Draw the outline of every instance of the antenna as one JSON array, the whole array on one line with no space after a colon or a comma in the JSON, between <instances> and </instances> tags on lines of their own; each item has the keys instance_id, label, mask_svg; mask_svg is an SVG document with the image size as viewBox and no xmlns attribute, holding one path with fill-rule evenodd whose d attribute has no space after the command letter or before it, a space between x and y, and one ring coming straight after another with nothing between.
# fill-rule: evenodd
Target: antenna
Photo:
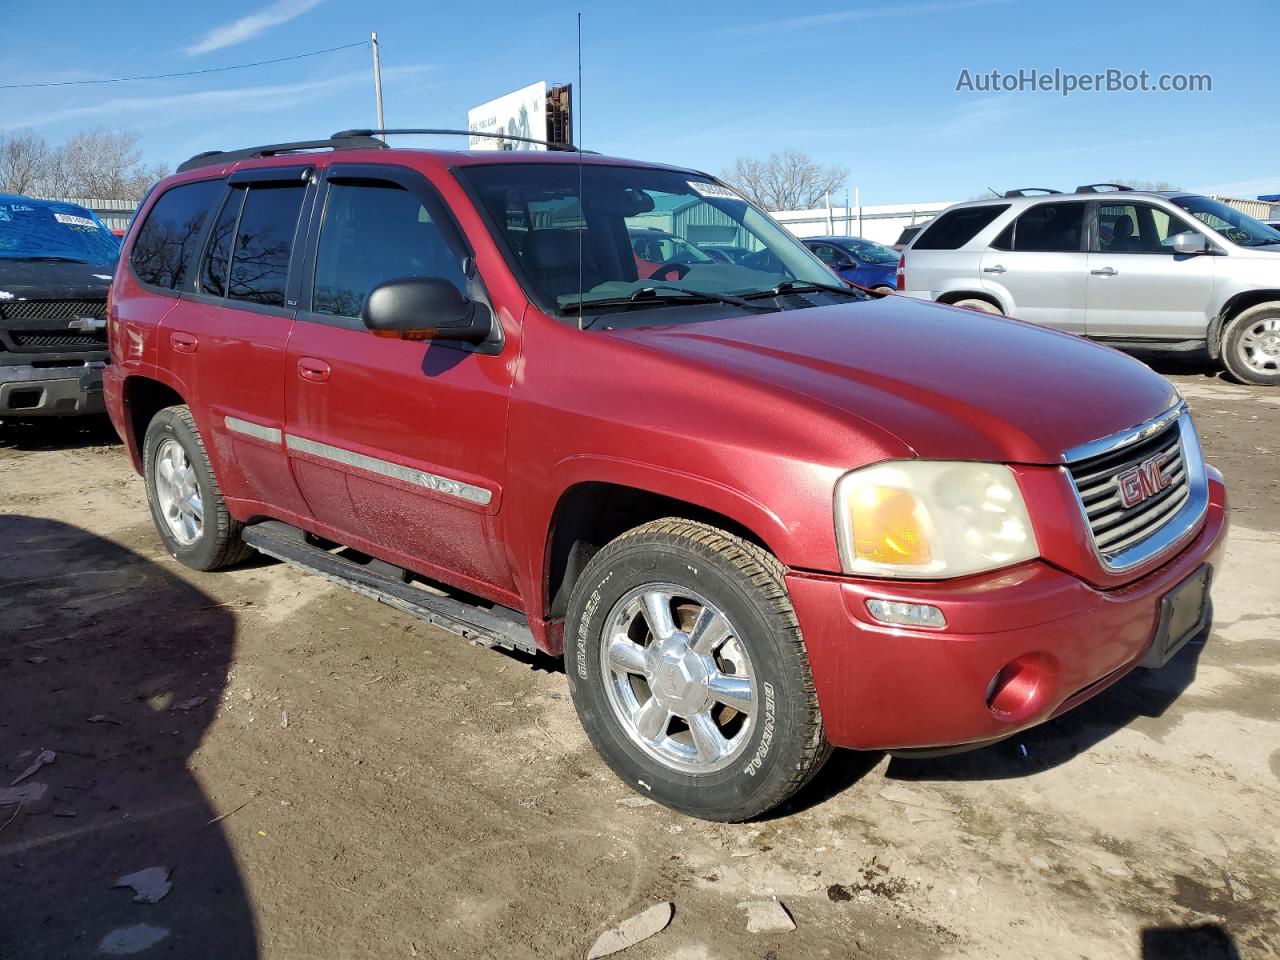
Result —
<instances>
[{"instance_id":1,"label":"antenna","mask_svg":"<svg viewBox=\"0 0 1280 960\"><path fill-rule=\"evenodd\" d=\"M371 39L375 93L377 128L385 128L381 77L379 44L376 32L372 32Z\"/></svg>"},{"instance_id":2,"label":"antenna","mask_svg":"<svg viewBox=\"0 0 1280 960\"><path fill-rule=\"evenodd\" d=\"M583 159L582 148L583 144L582 131L582 15L580 10L577 14L577 55L578 89L574 97L573 109L577 116L578 178L580 211L582 222L578 232L578 255L579 279L578 320L580 329L582 329L584 316L582 306L584 295L584 237L587 224L584 192Z\"/></svg>"}]
</instances>

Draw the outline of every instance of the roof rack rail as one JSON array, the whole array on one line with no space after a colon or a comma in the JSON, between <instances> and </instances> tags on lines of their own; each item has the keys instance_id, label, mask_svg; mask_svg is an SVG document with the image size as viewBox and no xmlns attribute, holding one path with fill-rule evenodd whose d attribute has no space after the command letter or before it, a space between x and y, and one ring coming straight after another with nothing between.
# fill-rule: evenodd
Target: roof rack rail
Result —
<instances>
[{"instance_id":1,"label":"roof rack rail","mask_svg":"<svg viewBox=\"0 0 1280 960\"><path fill-rule=\"evenodd\" d=\"M468 130L419 128L363 129L340 130L332 135L331 139L337 141L355 138L394 135L454 135L470 137L479 137L541 145L552 151L577 152L586 154L595 152L581 149L571 144L537 139L502 133L496 133Z\"/></svg>"},{"instance_id":2,"label":"roof rack rail","mask_svg":"<svg viewBox=\"0 0 1280 960\"><path fill-rule=\"evenodd\" d=\"M1004 198L1011 198L1024 197L1033 194L1053 195L1061 193L1061 191L1049 188L1031 187L1008 190L1003 195Z\"/></svg>"},{"instance_id":3,"label":"roof rack rail","mask_svg":"<svg viewBox=\"0 0 1280 960\"><path fill-rule=\"evenodd\" d=\"M360 137L353 136L340 138L270 144L229 151L207 151L196 155L179 165L176 172L181 172L206 166L231 163L246 159L252 159L298 152L328 149L387 148L385 143L370 136Z\"/></svg>"},{"instance_id":4,"label":"roof rack rail","mask_svg":"<svg viewBox=\"0 0 1280 960\"><path fill-rule=\"evenodd\" d=\"M1095 183L1078 186L1074 192L1079 193L1132 192L1134 188L1129 186L1113 183Z\"/></svg>"}]
</instances>

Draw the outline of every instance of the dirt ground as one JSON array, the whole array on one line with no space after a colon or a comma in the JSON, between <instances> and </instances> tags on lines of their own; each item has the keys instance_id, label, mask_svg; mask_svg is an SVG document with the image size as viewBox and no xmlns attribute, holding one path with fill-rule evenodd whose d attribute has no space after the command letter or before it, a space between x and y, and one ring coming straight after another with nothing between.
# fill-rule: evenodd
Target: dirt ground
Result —
<instances>
[{"instance_id":1,"label":"dirt ground","mask_svg":"<svg viewBox=\"0 0 1280 960\"><path fill-rule=\"evenodd\" d=\"M1280 588L1280 392L1232 386L1192 366L1164 366L1195 409L1208 456L1229 478L1234 528L1225 564L1216 577L1213 636L1157 673L1139 672L1063 719L986 750L928 762L842 752L791 808L764 822L726 827L623 801L633 796L593 753L577 724L558 662L493 653L285 565L258 560L228 573L194 574L165 556L152 529L141 485L108 427L0 428L0 801L0 922L3 960L121 955L192 958L583 957L599 933L652 903L672 901L676 915L666 930L620 955L628 960L715 960L809 958L1268 958L1280 955L1280 706ZM749 934L739 902L776 896L796 922L791 933ZM137 903L118 878L154 866L170 868L171 891L158 903ZM56 758L9 788L48 749Z\"/></svg>"}]
</instances>

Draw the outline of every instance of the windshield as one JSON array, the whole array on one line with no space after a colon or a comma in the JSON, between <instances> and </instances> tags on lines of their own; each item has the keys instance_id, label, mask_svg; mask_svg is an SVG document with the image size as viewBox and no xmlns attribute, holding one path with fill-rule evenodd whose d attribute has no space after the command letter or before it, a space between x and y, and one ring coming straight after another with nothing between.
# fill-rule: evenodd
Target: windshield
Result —
<instances>
[{"instance_id":1,"label":"windshield","mask_svg":"<svg viewBox=\"0 0 1280 960\"><path fill-rule=\"evenodd\" d=\"M872 264L896 264L898 260L898 254L890 248L874 242L860 239L842 241L848 248L854 252L859 259Z\"/></svg>"},{"instance_id":2,"label":"windshield","mask_svg":"<svg viewBox=\"0 0 1280 960\"><path fill-rule=\"evenodd\" d=\"M14 198L0 199L0 259L42 259L76 261L97 264L114 264L119 254L119 241L91 211L73 204L51 203Z\"/></svg>"},{"instance_id":3,"label":"windshield","mask_svg":"<svg viewBox=\"0 0 1280 960\"><path fill-rule=\"evenodd\" d=\"M585 165L505 163L462 168L457 173L472 186L539 302L559 313L577 312L580 297L583 310L627 298L647 288L677 287L689 294L742 295L769 291L789 282L831 285L832 275L811 253L757 208L724 187L704 177L660 169ZM748 251L739 257L710 255L698 245L715 243Z\"/></svg>"},{"instance_id":4,"label":"windshield","mask_svg":"<svg viewBox=\"0 0 1280 960\"><path fill-rule=\"evenodd\" d=\"M1221 202L1202 196L1172 197L1172 202L1235 244L1247 247L1280 244L1280 232L1273 228Z\"/></svg>"}]
</instances>

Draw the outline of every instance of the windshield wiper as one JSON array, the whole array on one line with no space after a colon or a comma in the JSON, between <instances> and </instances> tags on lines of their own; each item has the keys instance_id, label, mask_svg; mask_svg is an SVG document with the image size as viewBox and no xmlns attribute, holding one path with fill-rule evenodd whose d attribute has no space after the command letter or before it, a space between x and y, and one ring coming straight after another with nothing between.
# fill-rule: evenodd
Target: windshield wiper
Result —
<instances>
[{"instance_id":1,"label":"windshield wiper","mask_svg":"<svg viewBox=\"0 0 1280 960\"><path fill-rule=\"evenodd\" d=\"M750 303L740 297L666 285L643 287L626 296L592 299L562 305L561 309L566 313L576 313L596 307L632 307L663 306L718 302L741 308L759 311L773 309ZM674 291L679 296L662 296L660 290Z\"/></svg>"},{"instance_id":2,"label":"windshield wiper","mask_svg":"<svg viewBox=\"0 0 1280 960\"><path fill-rule=\"evenodd\" d=\"M859 300L870 299L867 293L853 288L813 282L783 281L770 290L744 294L743 298L749 300L793 294L822 291L845 295Z\"/></svg>"}]
</instances>

